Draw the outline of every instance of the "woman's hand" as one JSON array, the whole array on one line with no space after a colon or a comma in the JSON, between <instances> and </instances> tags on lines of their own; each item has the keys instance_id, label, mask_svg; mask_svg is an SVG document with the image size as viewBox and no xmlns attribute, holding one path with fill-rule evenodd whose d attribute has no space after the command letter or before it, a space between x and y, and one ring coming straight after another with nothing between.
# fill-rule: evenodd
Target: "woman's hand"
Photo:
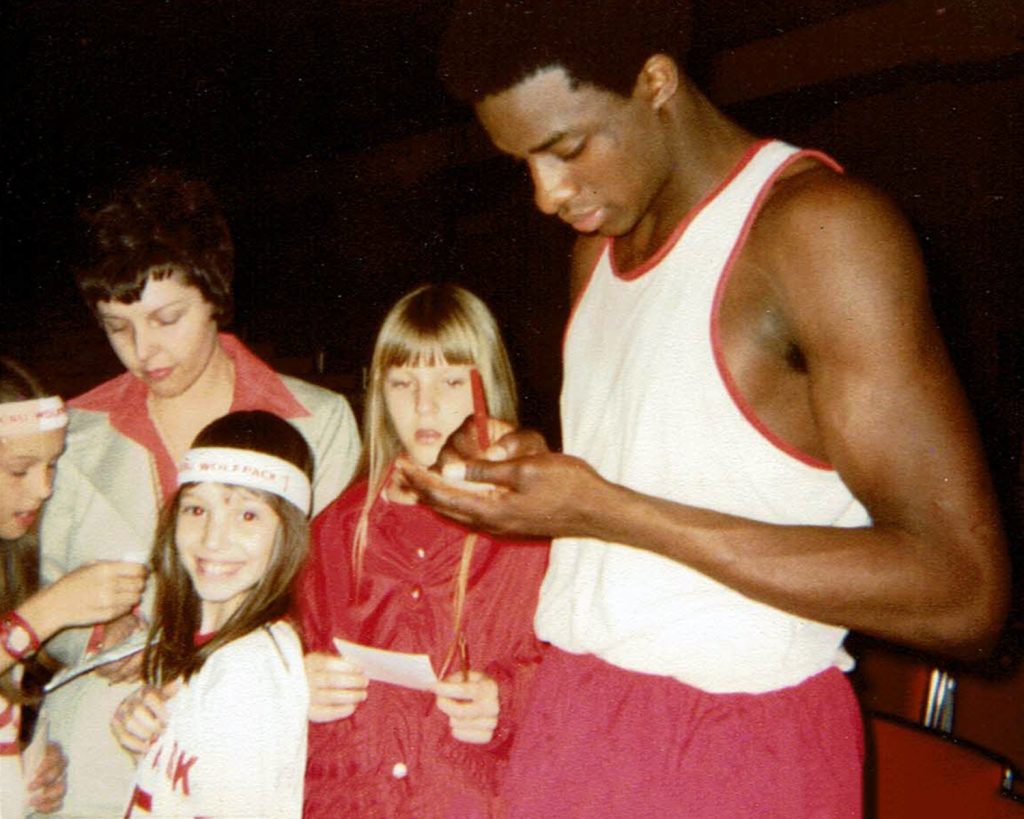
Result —
<instances>
[{"instance_id":1,"label":"woman's hand","mask_svg":"<svg viewBox=\"0 0 1024 819\"><path fill-rule=\"evenodd\" d=\"M448 716L453 738L466 743L483 744L490 742L497 726L500 709L498 684L494 679L478 671L469 671L464 681L461 672L451 675L435 686L436 702L438 708Z\"/></svg>"},{"instance_id":2,"label":"woman's hand","mask_svg":"<svg viewBox=\"0 0 1024 819\"><path fill-rule=\"evenodd\" d=\"M368 679L359 667L340 656L324 653L315 652L305 655L305 666L310 696L308 719L313 722L323 723L350 717L367 696Z\"/></svg>"},{"instance_id":3,"label":"woman's hand","mask_svg":"<svg viewBox=\"0 0 1024 819\"><path fill-rule=\"evenodd\" d=\"M172 698L181 684L177 680L160 688L149 686L143 686L124 699L115 711L111 724L111 730L121 746L136 759L147 752L166 727L168 716L166 705L167 701Z\"/></svg>"},{"instance_id":4,"label":"woman's hand","mask_svg":"<svg viewBox=\"0 0 1024 819\"><path fill-rule=\"evenodd\" d=\"M65 774L68 762L57 742L48 742L41 760L27 785L26 791L28 806L37 812L47 814L55 812L61 808L66 790Z\"/></svg>"}]
</instances>

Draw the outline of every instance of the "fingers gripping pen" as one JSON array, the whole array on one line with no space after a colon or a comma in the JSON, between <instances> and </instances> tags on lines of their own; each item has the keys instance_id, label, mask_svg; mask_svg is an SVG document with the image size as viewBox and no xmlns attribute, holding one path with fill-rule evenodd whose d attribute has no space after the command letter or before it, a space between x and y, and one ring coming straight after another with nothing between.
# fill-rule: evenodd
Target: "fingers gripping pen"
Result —
<instances>
[{"instance_id":1,"label":"fingers gripping pen","mask_svg":"<svg viewBox=\"0 0 1024 819\"><path fill-rule=\"evenodd\" d=\"M478 446L484 452L490 445L488 429L488 409L481 375L477 369L473 368L470 372L474 413L474 421Z\"/></svg>"}]
</instances>

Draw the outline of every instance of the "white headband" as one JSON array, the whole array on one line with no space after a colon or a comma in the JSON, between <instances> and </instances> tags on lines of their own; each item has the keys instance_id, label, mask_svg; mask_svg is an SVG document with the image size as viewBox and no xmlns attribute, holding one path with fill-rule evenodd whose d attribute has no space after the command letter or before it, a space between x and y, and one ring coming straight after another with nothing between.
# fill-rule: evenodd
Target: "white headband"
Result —
<instances>
[{"instance_id":1,"label":"white headband","mask_svg":"<svg viewBox=\"0 0 1024 819\"><path fill-rule=\"evenodd\" d=\"M69 420L62 400L58 395L15 402L0 403L0 438L38 433L64 428Z\"/></svg>"},{"instance_id":2,"label":"white headband","mask_svg":"<svg viewBox=\"0 0 1024 819\"><path fill-rule=\"evenodd\" d=\"M215 482L268 491L286 499L306 514L310 512L311 491L310 482L304 473L290 462L274 456L246 449L219 447L206 447L190 449L184 457L178 470L178 487L188 483Z\"/></svg>"}]
</instances>

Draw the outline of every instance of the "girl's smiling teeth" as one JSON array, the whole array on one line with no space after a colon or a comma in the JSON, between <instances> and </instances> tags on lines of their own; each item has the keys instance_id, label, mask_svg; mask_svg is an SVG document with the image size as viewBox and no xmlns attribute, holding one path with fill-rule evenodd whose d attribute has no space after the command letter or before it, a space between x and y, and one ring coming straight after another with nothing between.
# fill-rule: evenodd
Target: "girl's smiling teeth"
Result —
<instances>
[{"instance_id":1,"label":"girl's smiling teeth","mask_svg":"<svg viewBox=\"0 0 1024 819\"><path fill-rule=\"evenodd\" d=\"M201 558L197 558L196 561L198 569L201 575L208 577L221 577L230 576L237 572L244 565L244 562L215 560Z\"/></svg>"}]
</instances>

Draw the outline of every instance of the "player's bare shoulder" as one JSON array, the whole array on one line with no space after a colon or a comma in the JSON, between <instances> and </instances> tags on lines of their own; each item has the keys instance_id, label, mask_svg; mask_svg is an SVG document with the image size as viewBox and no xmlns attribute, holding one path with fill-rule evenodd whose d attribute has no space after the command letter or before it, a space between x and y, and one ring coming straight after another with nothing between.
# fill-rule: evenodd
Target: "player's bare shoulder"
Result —
<instances>
[{"instance_id":1,"label":"player's bare shoulder","mask_svg":"<svg viewBox=\"0 0 1024 819\"><path fill-rule=\"evenodd\" d=\"M803 159L794 164L775 184L755 221L750 238L759 258L788 299L857 299L870 293L876 299L887 291L896 296L910 288L919 292L924 286L924 270L919 247L907 220L889 197L865 181L835 171L813 159Z\"/></svg>"}]
</instances>

